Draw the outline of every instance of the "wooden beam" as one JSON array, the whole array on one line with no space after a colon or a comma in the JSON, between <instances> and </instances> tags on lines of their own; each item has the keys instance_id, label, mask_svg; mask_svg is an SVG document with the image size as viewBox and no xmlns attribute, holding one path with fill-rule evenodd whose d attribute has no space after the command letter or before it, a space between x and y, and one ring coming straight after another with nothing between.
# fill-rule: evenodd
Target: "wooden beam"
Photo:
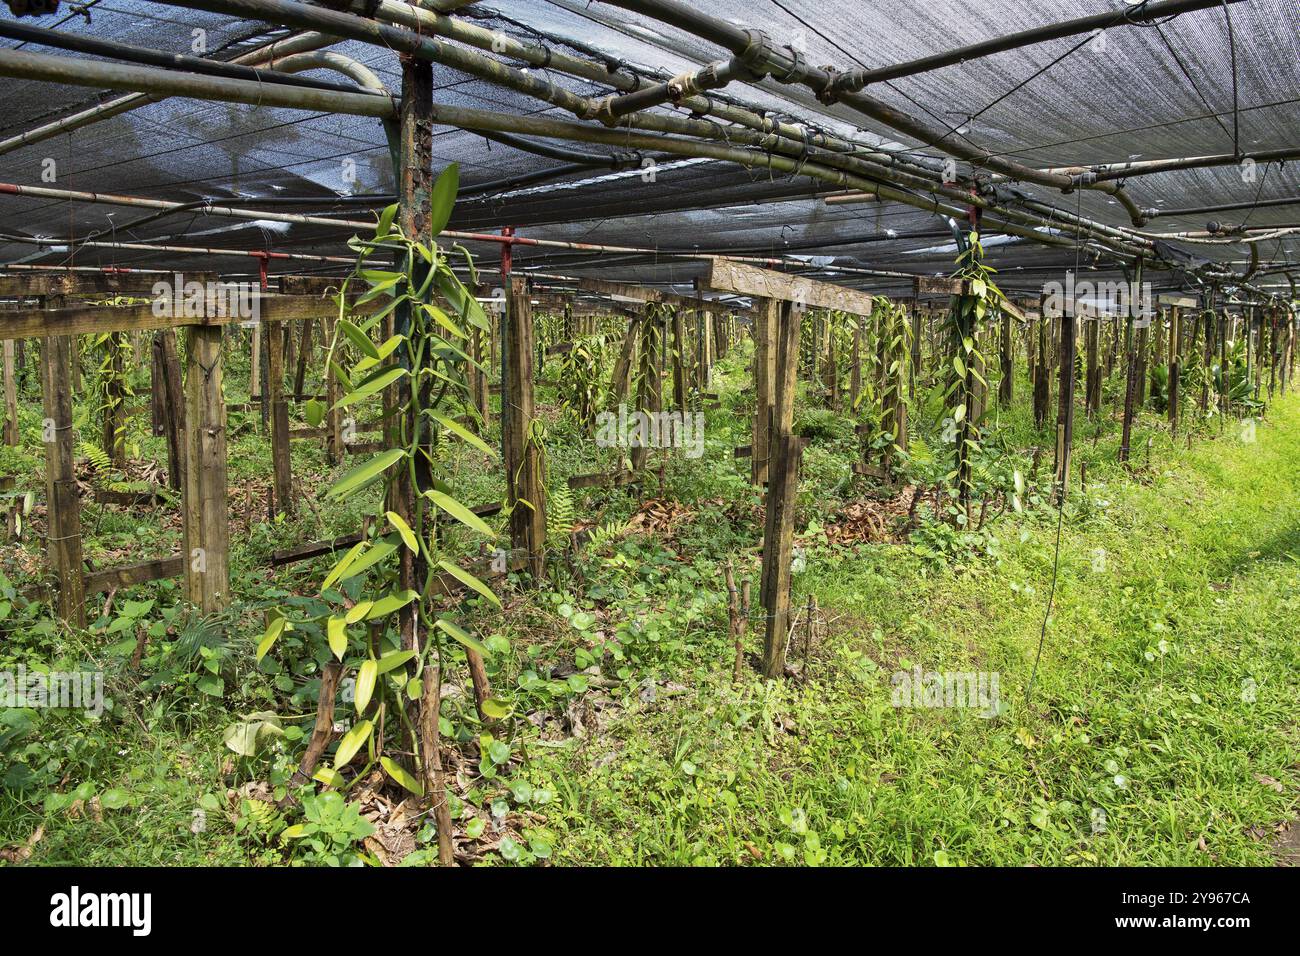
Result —
<instances>
[{"instance_id":1,"label":"wooden beam","mask_svg":"<svg viewBox=\"0 0 1300 956\"><path fill-rule=\"evenodd\" d=\"M163 282L170 288L177 278L175 273L25 273L13 275L0 275L0 298L48 297L53 296L79 297L111 295L155 295L155 287ZM180 273L181 281L207 283L218 281L216 272Z\"/></svg>"},{"instance_id":2,"label":"wooden beam","mask_svg":"<svg viewBox=\"0 0 1300 956\"><path fill-rule=\"evenodd\" d=\"M869 294L837 285L760 268L725 259L712 259L706 285L715 290L797 303L804 306L839 310L859 315L870 315L874 305L874 297Z\"/></svg>"},{"instance_id":3,"label":"wooden beam","mask_svg":"<svg viewBox=\"0 0 1300 956\"><path fill-rule=\"evenodd\" d=\"M247 321L246 317L224 314L216 307L199 316L160 314L155 314L155 305L150 303L131 306L76 306L47 310L33 308L0 312L0 338L24 338L103 333L113 331L152 331L160 329L194 326L219 326ZM255 299L262 323L333 317L337 315L338 305L331 300L312 297L264 294ZM359 307L359 313L376 311L381 298Z\"/></svg>"},{"instance_id":4,"label":"wooden beam","mask_svg":"<svg viewBox=\"0 0 1300 956\"><path fill-rule=\"evenodd\" d=\"M150 559L87 573L84 577L86 595L95 594L122 587L127 587L145 583L155 580L181 576L184 571L185 559L182 553L162 558Z\"/></svg>"},{"instance_id":5,"label":"wooden beam","mask_svg":"<svg viewBox=\"0 0 1300 956\"><path fill-rule=\"evenodd\" d=\"M699 296L688 296L642 286L587 278L579 279L578 288L580 290L642 303L652 302L669 304L692 310L728 311L748 315L750 310L737 307L733 308L724 303Z\"/></svg>"}]
</instances>

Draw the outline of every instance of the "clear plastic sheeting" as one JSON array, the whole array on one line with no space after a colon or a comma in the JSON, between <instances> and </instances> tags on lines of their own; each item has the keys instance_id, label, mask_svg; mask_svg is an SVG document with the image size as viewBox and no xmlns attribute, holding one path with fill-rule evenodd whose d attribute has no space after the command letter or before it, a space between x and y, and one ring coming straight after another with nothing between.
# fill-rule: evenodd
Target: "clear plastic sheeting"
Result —
<instances>
[{"instance_id":1,"label":"clear plastic sheeting","mask_svg":"<svg viewBox=\"0 0 1300 956\"><path fill-rule=\"evenodd\" d=\"M396 185L381 122L369 118L180 99L163 99L84 128L0 153L0 182L169 199L194 206L163 217L138 209L0 194L0 269L5 263L200 269L255 274L257 251L347 257L345 228L208 217L202 204L227 202L364 221L372 213L345 197L390 195ZM794 270L852 286L902 294L911 289L906 275L944 275L952 269L951 227L944 217L895 202L826 203L834 188L816 179L716 160L663 157L616 170L613 147L546 140L548 145L612 159L610 164L568 169L565 162L444 125L434 132L435 164L460 163L464 193L450 227L483 233L514 225L523 236L632 247L646 253L597 253L518 246L515 267L551 275L598 276L688 290L707 268L694 252L785 258ZM1294 147L1300 130L1300 6L1292 0L1249 0L1152 24L1051 41L872 86L866 93L985 150L1043 169ZM984 0L879 3L839 0L713 0L707 12L799 50L810 62L845 69L890 65L1006 34L1123 7L1123 0L1042 0L1020 6ZM728 52L688 33L606 3L583 0L482 0L455 13L478 25L661 80L729 56ZM281 27L137 0L96 0L30 23L160 50L228 60L290 33ZM1260 162L1132 177L1123 187L1142 208L1177 210L1300 197L1298 163ZM845 107L820 103L809 90L768 80L732 85L709 95L860 142L934 157L943 155ZM1005 286L1027 296L1075 264L1109 278L1121 275L1114 259L1083 249L1010 237L987 248ZM0 142L123 94L39 82L5 80ZM435 100L438 104L574 120L570 113L435 64ZM1155 234L1205 230L1208 223L1256 228L1300 225L1300 204L1154 217L1143 230ZM1061 192L1020 184L1022 191L1063 211L1130 228L1130 216L1114 198L1096 191ZM349 40L330 48L369 66L394 93L400 89L400 65L393 51ZM1300 239L1294 233L1258 242L1264 287L1286 285L1280 270L1300 255ZM1247 245L1172 242L1175 247L1244 272L1251 264ZM211 247L231 252L205 256L75 245L85 240ZM586 97L608 96L609 88L538 67L533 72ZM273 261L273 272L345 272L340 263ZM1161 287L1193 287L1180 271L1151 274ZM471 244L488 269L496 263L497 244ZM0 38L0 47L79 56ZM339 81L334 72L304 74Z\"/></svg>"}]
</instances>

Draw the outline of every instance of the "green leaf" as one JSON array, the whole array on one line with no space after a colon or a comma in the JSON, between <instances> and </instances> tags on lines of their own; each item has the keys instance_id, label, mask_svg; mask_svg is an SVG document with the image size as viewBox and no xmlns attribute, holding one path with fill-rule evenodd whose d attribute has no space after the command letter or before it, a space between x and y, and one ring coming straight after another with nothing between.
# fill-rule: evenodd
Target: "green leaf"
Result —
<instances>
[{"instance_id":1,"label":"green leaf","mask_svg":"<svg viewBox=\"0 0 1300 956\"><path fill-rule=\"evenodd\" d=\"M384 208L379 217L376 228L375 239L383 239L389 235L394 220L399 208L399 203L394 203Z\"/></svg>"},{"instance_id":2,"label":"green leaf","mask_svg":"<svg viewBox=\"0 0 1300 956\"><path fill-rule=\"evenodd\" d=\"M457 163L450 163L440 174L431 191L430 232L435 236L442 232L450 217L459 188L459 168Z\"/></svg>"},{"instance_id":3,"label":"green leaf","mask_svg":"<svg viewBox=\"0 0 1300 956\"><path fill-rule=\"evenodd\" d=\"M423 796L424 788L417 779L398 763L385 756L381 756L380 762L386 772L405 789L417 796Z\"/></svg>"},{"instance_id":4,"label":"green leaf","mask_svg":"<svg viewBox=\"0 0 1300 956\"><path fill-rule=\"evenodd\" d=\"M313 779L327 786L339 788L346 786L346 780L338 771L328 767L320 767L313 775Z\"/></svg>"},{"instance_id":5,"label":"green leaf","mask_svg":"<svg viewBox=\"0 0 1300 956\"><path fill-rule=\"evenodd\" d=\"M439 507L468 527L488 537L494 537L493 532L483 520L455 499L435 489L430 489L424 492L425 496L429 498Z\"/></svg>"},{"instance_id":6,"label":"green leaf","mask_svg":"<svg viewBox=\"0 0 1300 956\"><path fill-rule=\"evenodd\" d=\"M348 550L322 582L321 588L322 592L329 589L341 576L366 546L367 541L361 541Z\"/></svg>"},{"instance_id":7,"label":"green leaf","mask_svg":"<svg viewBox=\"0 0 1300 956\"><path fill-rule=\"evenodd\" d=\"M417 554L419 553L419 541L407 522L400 516L392 511L387 511L386 517L391 525L396 529L409 550Z\"/></svg>"},{"instance_id":8,"label":"green leaf","mask_svg":"<svg viewBox=\"0 0 1300 956\"><path fill-rule=\"evenodd\" d=\"M423 310L441 326L451 334L459 338L467 339L468 335L462 328L451 320L444 311L432 304L427 303L422 305Z\"/></svg>"},{"instance_id":9,"label":"green leaf","mask_svg":"<svg viewBox=\"0 0 1300 956\"><path fill-rule=\"evenodd\" d=\"M445 428L452 432L469 444L489 455L495 456L496 450L487 444L479 437L455 421L429 411L430 416Z\"/></svg>"},{"instance_id":10,"label":"green leaf","mask_svg":"<svg viewBox=\"0 0 1300 956\"><path fill-rule=\"evenodd\" d=\"M408 604L419 596L417 592L409 589L399 592L391 593L374 602L365 615L365 620L373 620L390 614Z\"/></svg>"},{"instance_id":11,"label":"green leaf","mask_svg":"<svg viewBox=\"0 0 1300 956\"><path fill-rule=\"evenodd\" d=\"M446 560L439 560L438 565L460 581L486 598L497 607L501 607L501 601L482 581L469 572Z\"/></svg>"},{"instance_id":12,"label":"green leaf","mask_svg":"<svg viewBox=\"0 0 1300 956\"><path fill-rule=\"evenodd\" d=\"M324 402L316 399L309 399L304 406L304 413L307 421L312 428L319 427L323 422L327 408Z\"/></svg>"},{"instance_id":13,"label":"green leaf","mask_svg":"<svg viewBox=\"0 0 1300 956\"><path fill-rule=\"evenodd\" d=\"M396 544L386 540L372 545L363 555L352 562L340 579L345 581L362 574L376 564L390 556L396 549Z\"/></svg>"},{"instance_id":14,"label":"green leaf","mask_svg":"<svg viewBox=\"0 0 1300 956\"><path fill-rule=\"evenodd\" d=\"M220 697L224 696L224 682L220 677L210 674L206 674L196 682L196 688L203 693L209 696Z\"/></svg>"},{"instance_id":15,"label":"green leaf","mask_svg":"<svg viewBox=\"0 0 1300 956\"><path fill-rule=\"evenodd\" d=\"M346 765L354 757L361 747L369 739L373 726L371 720L362 720L350 729L340 741L334 760L334 768L338 769Z\"/></svg>"},{"instance_id":16,"label":"green leaf","mask_svg":"<svg viewBox=\"0 0 1300 956\"><path fill-rule=\"evenodd\" d=\"M485 656L489 655L489 651L482 643L456 624L444 618L440 618L435 622L437 626L464 646Z\"/></svg>"},{"instance_id":17,"label":"green leaf","mask_svg":"<svg viewBox=\"0 0 1300 956\"><path fill-rule=\"evenodd\" d=\"M410 373L404 368L396 367L387 370L381 374L369 379L364 383L342 397L336 404L335 408L343 408L370 397L380 392L401 378L406 377Z\"/></svg>"},{"instance_id":18,"label":"green leaf","mask_svg":"<svg viewBox=\"0 0 1300 956\"><path fill-rule=\"evenodd\" d=\"M351 492L367 485L379 477L395 463L407 455L404 449L390 449L352 468L338 479L326 492L326 498L340 498Z\"/></svg>"},{"instance_id":19,"label":"green leaf","mask_svg":"<svg viewBox=\"0 0 1300 956\"><path fill-rule=\"evenodd\" d=\"M383 655L378 661L376 673L381 675L405 664L416 656L416 652L412 650L403 650L399 651L393 651Z\"/></svg>"},{"instance_id":20,"label":"green leaf","mask_svg":"<svg viewBox=\"0 0 1300 956\"><path fill-rule=\"evenodd\" d=\"M505 702L493 697L484 698L482 709L485 716L495 719L504 719L510 715L511 710Z\"/></svg>"},{"instance_id":21,"label":"green leaf","mask_svg":"<svg viewBox=\"0 0 1300 956\"><path fill-rule=\"evenodd\" d=\"M377 665L375 660L366 660L359 669L355 687L355 704L358 715L365 712L372 697L377 677Z\"/></svg>"},{"instance_id":22,"label":"green leaf","mask_svg":"<svg viewBox=\"0 0 1300 956\"><path fill-rule=\"evenodd\" d=\"M367 356L373 359L379 359L379 353L373 341L353 323L346 319L340 319L337 324L339 330Z\"/></svg>"},{"instance_id":23,"label":"green leaf","mask_svg":"<svg viewBox=\"0 0 1300 956\"><path fill-rule=\"evenodd\" d=\"M256 651L256 659L259 663L272 648L283 632L287 629L292 629L287 620L282 617L275 617L267 627Z\"/></svg>"},{"instance_id":24,"label":"green leaf","mask_svg":"<svg viewBox=\"0 0 1300 956\"><path fill-rule=\"evenodd\" d=\"M347 650L348 642L345 626L345 620L337 616L331 616L327 622L327 638L330 649L338 660L342 660Z\"/></svg>"},{"instance_id":25,"label":"green leaf","mask_svg":"<svg viewBox=\"0 0 1300 956\"><path fill-rule=\"evenodd\" d=\"M349 609L344 618L345 623L349 625L353 624L365 618L370 610L373 606L375 602L368 600L364 600L359 602Z\"/></svg>"},{"instance_id":26,"label":"green leaf","mask_svg":"<svg viewBox=\"0 0 1300 956\"><path fill-rule=\"evenodd\" d=\"M954 356L952 362L953 366L956 371L958 376L964 378L966 374L966 368L961 356Z\"/></svg>"}]
</instances>

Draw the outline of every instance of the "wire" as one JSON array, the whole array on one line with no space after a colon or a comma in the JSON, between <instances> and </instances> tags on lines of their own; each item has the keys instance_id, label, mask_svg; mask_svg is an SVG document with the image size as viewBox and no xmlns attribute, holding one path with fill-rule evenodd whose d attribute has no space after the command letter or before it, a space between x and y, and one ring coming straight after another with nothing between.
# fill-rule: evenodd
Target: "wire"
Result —
<instances>
[{"instance_id":1,"label":"wire","mask_svg":"<svg viewBox=\"0 0 1300 956\"><path fill-rule=\"evenodd\" d=\"M1054 604L1054 598L1059 576L1060 556L1068 473L1062 475L1058 498L1058 517L1056 530L1052 574L1047 603L1040 631L1040 636L1033 666L1026 690L1026 709L1031 705L1032 693L1045 642L1047 628ZM1078 274L1082 244L1076 241L1075 273ZM1081 191L1076 191L1077 216L1081 211ZM1061 452L1068 463L1068 447ZM1073 309L1073 303L1067 303L1066 307ZM1066 410L1069 415L1073 410ZM1075 370L1071 369L1071 377Z\"/></svg>"}]
</instances>

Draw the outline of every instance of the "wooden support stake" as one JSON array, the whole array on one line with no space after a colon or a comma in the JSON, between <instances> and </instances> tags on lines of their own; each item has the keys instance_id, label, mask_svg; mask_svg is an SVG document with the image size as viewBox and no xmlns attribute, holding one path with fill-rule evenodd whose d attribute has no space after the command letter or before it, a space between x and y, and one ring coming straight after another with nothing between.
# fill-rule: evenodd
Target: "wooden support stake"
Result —
<instances>
[{"instance_id":1,"label":"wooden support stake","mask_svg":"<svg viewBox=\"0 0 1300 956\"><path fill-rule=\"evenodd\" d=\"M799 468L804 441L792 433L795 388L799 351L799 337L802 308L785 301L778 309L776 371L771 437L772 460L765 506L766 514L763 548L761 602L768 616L763 659L763 674L770 679L783 676L789 635L791 570L794 516Z\"/></svg>"},{"instance_id":2,"label":"wooden support stake","mask_svg":"<svg viewBox=\"0 0 1300 956\"><path fill-rule=\"evenodd\" d=\"M1060 320L1060 359L1056 451L1056 493L1062 501L1066 495L1070 470L1074 414L1076 319L1072 310L1067 310Z\"/></svg>"},{"instance_id":3,"label":"wooden support stake","mask_svg":"<svg viewBox=\"0 0 1300 956\"><path fill-rule=\"evenodd\" d=\"M683 309L675 307L672 310L672 335L674 400L677 408L684 412L689 411L689 398L685 363L686 347L686 339Z\"/></svg>"},{"instance_id":4,"label":"wooden support stake","mask_svg":"<svg viewBox=\"0 0 1300 956\"><path fill-rule=\"evenodd\" d=\"M755 299L754 304L754 315L753 335L755 344L753 377L755 386L756 402L753 430L752 480L755 485L765 485L769 479L769 470L771 425L775 404L777 357L777 335L780 323L781 307L780 301L775 299Z\"/></svg>"},{"instance_id":5,"label":"wooden support stake","mask_svg":"<svg viewBox=\"0 0 1300 956\"><path fill-rule=\"evenodd\" d=\"M288 516L294 512L287 398L284 393L284 374L285 370L283 326L289 323L278 323L267 327L268 374L264 389L265 400L270 410L270 424L272 457L274 506L271 513L278 511Z\"/></svg>"},{"instance_id":6,"label":"wooden support stake","mask_svg":"<svg viewBox=\"0 0 1300 956\"><path fill-rule=\"evenodd\" d=\"M42 430L46 451L47 531L47 552L50 568L58 579L57 612L60 619L75 627L85 627L85 610L82 545L79 496L74 472L71 380L76 342L72 336L58 336L45 339L42 350L42 389L45 417Z\"/></svg>"},{"instance_id":7,"label":"wooden support stake","mask_svg":"<svg viewBox=\"0 0 1300 956\"><path fill-rule=\"evenodd\" d=\"M1168 403L1168 415L1172 434L1177 435L1181 398L1180 383L1181 369L1181 340L1182 334L1181 309L1175 305L1171 310L1171 320L1169 347L1170 351L1167 393Z\"/></svg>"},{"instance_id":8,"label":"wooden support stake","mask_svg":"<svg viewBox=\"0 0 1300 956\"><path fill-rule=\"evenodd\" d=\"M220 327L187 326L185 369L185 477L182 516L187 589L190 601L206 613L220 612L227 604L229 595L229 524L228 515L225 405L223 399L222 331Z\"/></svg>"},{"instance_id":9,"label":"wooden support stake","mask_svg":"<svg viewBox=\"0 0 1300 956\"><path fill-rule=\"evenodd\" d=\"M19 443L15 341L6 338L3 342L4 410L3 429L3 444L15 448ZM16 501L5 501L7 533L11 539L17 535L19 528L18 522L20 509ZM12 490L15 484L15 478L6 476L0 479L0 490L7 491Z\"/></svg>"},{"instance_id":10,"label":"wooden support stake","mask_svg":"<svg viewBox=\"0 0 1300 956\"><path fill-rule=\"evenodd\" d=\"M1012 317L1009 312L1003 311L1000 315L1000 376L998 397L1002 407L1008 407L1012 404L1013 398L1014 341L1012 333Z\"/></svg>"},{"instance_id":11,"label":"wooden support stake","mask_svg":"<svg viewBox=\"0 0 1300 956\"><path fill-rule=\"evenodd\" d=\"M308 361L311 355L313 330L316 321L312 319L302 319L301 340L299 344L294 389L295 400L301 403L304 399L305 378Z\"/></svg>"},{"instance_id":12,"label":"wooden support stake","mask_svg":"<svg viewBox=\"0 0 1300 956\"><path fill-rule=\"evenodd\" d=\"M545 536L546 528L542 449L531 437L534 418L533 366L534 348L533 318L526 279L511 277L507 296L504 376L507 380L503 392L503 436L507 474L507 502L510 508L510 525L512 546L523 550L528 557L530 572L540 580L545 572Z\"/></svg>"}]
</instances>

